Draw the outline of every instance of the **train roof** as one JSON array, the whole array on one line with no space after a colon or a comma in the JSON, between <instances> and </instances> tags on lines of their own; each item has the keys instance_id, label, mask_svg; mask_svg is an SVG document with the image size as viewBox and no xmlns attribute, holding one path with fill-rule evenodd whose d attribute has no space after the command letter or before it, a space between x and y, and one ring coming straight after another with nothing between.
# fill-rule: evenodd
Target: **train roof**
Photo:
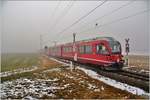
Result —
<instances>
[{"instance_id":1,"label":"train roof","mask_svg":"<svg viewBox=\"0 0 150 100\"><path fill-rule=\"evenodd\" d=\"M81 42L90 42L90 41L97 41L97 40L116 41L113 37L96 37L96 38L92 38L92 39L79 40L79 41L76 41L76 43L81 43ZM61 44L59 46L61 46L61 45L72 45L72 42L69 43ZM57 46L58 46L58 45Z\"/></svg>"},{"instance_id":2,"label":"train roof","mask_svg":"<svg viewBox=\"0 0 150 100\"><path fill-rule=\"evenodd\" d=\"M94 40L100 40L113 41L117 41L112 37L95 37L97 38L88 39L77 41L75 42L88 42Z\"/></svg>"},{"instance_id":3,"label":"train roof","mask_svg":"<svg viewBox=\"0 0 150 100\"><path fill-rule=\"evenodd\" d=\"M76 43L87 42L100 40L113 41L117 41L112 37L97 37L95 38L90 39L92 38L88 39L87 39L76 41ZM62 45L72 45L73 42L69 42L71 43L66 43Z\"/></svg>"}]
</instances>

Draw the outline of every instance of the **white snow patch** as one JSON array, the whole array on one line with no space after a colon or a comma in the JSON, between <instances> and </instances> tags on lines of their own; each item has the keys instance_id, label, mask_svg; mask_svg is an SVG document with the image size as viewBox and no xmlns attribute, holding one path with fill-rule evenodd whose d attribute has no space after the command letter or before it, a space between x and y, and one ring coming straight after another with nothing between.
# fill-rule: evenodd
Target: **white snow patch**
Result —
<instances>
[{"instance_id":1,"label":"white snow patch","mask_svg":"<svg viewBox=\"0 0 150 100\"><path fill-rule=\"evenodd\" d=\"M57 71L61 71L61 69L59 68L51 68L53 69L49 69L42 72L50 72Z\"/></svg>"},{"instance_id":2,"label":"white snow patch","mask_svg":"<svg viewBox=\"0 0 150 100\"><path fill-rule=\"evenodd\" d=\"M55 79L46 79L48 80L42 79L36 79L39 81L52 82L58 81L60 79L57 78L53 78Z\"/></svg>"},{"instance_id":3,"label":"white snow patch","mask_svg":"<svg viewBox=\"0 0 150 100\"><path fill-rule=\"evenodd\" d=\"M73 79L76 77L71 76L68 78Z\"/></svg>"},{"instance_id":4,"label":"white snow patch","mask_svg":"<svg viewBox=\"0 0 150 100\"><path fill-rule=\"evenodd\" d=\"M34 98L31 96L28 95L26 96L21 100L39 100L35 98Z\"/></svg>"},{"instance_id":5,"label":"white snow patch","mask_svg":"<svg viewBox=\"0 0 150 100\"><path fill-rule=\"evenodd\" d=\"M88 89L91 89L95 91L95 92L99 92L100 90L98 87L92 84L88 83Z\"/></svg>"},{"instance_id":6,"label":"white snow patch","mask_svg":"<svg viewBox=\"0 0 150 100\"><path fill-rule=\"evenodd\" d=\"M123 67L123 69L133 68L134 67L138 67L136 66L129 66L127 67Z\"/></svg>"},{"instance_id":7,"label":"white snow patch","mask_svg":"<svg viewBox=\"0 0 150 100\"><path fill-rule=\"evenodd\" d=\"M139 71L142 72L150 73L150 71L149 70L145 70L143 69Z\"/></svg>"},{"instance_id":8,"label":"white snow patch","mask_svg":"<svg viewBox=\"0 0 150 100\"><path fill-rule=\"evenodd\" d=\"M83 71L91 77L95 79L99 80L109 85L122 90L125 90L133 94L140 95L150 95L150 94L139 88L131 86L127 84L119 82L115 80L111 79L110 78L98 75L97 73L93 71L88 69L82 68L78 66L77 69L78 67L78 69Z\"/></svg>"},{"instance_id":9,"label":"white snow patch","mask_svg":"<svg viewBox=\"0 0 150 100\"><path fill-rule=\"evenodd\" d=\"M83 79L82 81L78 82L80 83L84 83Z\"/></svg>"},{"instance_id":10,"label":"white snow patch","mask_svg":"<svg viewBox=\"0 0 150 100\"><path fill-rule=\"evenodd\" d=\"M100 89L94 89L95 92L100 92Z\"/></svg>"},{"instance_id":11,"label":"white snow patch","mask_svg":"<svg viewBox=\"0 0 150 100\"><path fill-rule=\"evenodd\" d=\"M69 86L71 84L65 84L64 87L65 88Z\"/></svg>"},{"instance_id":12,"label":"white snow patch","mask_svg":"<svg viewBox=\"0 0 150 100\"><path fill-rule=\"evenodd\" d=\"M89 83L88 85L88 89L95 89L96 87L96 86Z\"/></svg>"},{"instance_id":13,"label":"white snow patch","mask_svg":"<svg viewBox=\"0 0 150 100\"><path fill-rule=\"evenodd\" d=\"M13 97L17 98L20 97L26 99L26 98L31 99L43 97L45 95L53 97L55 97L55 91L61 89L65 89L68 85L69 87L69 84L63 85L65 86L60 86L56 83L53 82L59 80L56 78L51 80L51 79L46 80L42 79L33 79L35 80L31 79L21 78L16 80L11 81L7 81L3 83L0 84L1 89L0 94L1 98L4 99Z\"/></svg>"},{"instance_id":14,"label":"white snow patch","mask_svg":"<svg viewBox=\"0 0 150 100\"><path fill-rule=\"evenodd\" d=\"M66 79L67 78L74 79L76 78L72 76L70 76L67 74L65 74Z\"/></svg>"},{"instance_id":15,"label":"white snow patch","mask_svg":"<svg viewBox=\"0 0 150 100\"><path fill-rule=\"evenodd\" d=\"M65 63L58 60L54 58L50 57L49 59L50 59L57 62L67 66L71 65L66 63Z\"/></svg>"},{"instance_id":16,"label":"white snow patch","mask_svg":"<svg viewBox=\"0 0 150 100\"><path fill-rule=\"evenodd\" d=\"M10 76L16 74L25 72L29 72L37 69L39 67L35 66L31 66L33 67L22 68L11 71L3 72L0 73L0 77L5 77Z\"/></svg>"},{"instance_id":17,"label":"white snow patch","mask_svg":"<svg viewBox=\"0 0 150 100\"><path fill-rule=\"evenodd\" d=\"M101 90L104 90L104 88L105 87L101 86Z\"/></svg>"}]
</instances>

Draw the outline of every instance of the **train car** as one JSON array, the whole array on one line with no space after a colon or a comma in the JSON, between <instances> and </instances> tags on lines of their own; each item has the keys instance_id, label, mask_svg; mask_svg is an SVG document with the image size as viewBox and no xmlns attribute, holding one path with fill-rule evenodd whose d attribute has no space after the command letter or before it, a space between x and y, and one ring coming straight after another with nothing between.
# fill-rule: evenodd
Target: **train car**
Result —
<instances>
[{"instance_id":1,"label":"train car","mask_svg":"<svg viewBox=\"0 0 150 100\"><path fill-rule=\"evenodd\" d=\"M107 68L112 69L112 68L117 69L119 69L123 67L123 65L124 61L122 60L121 47L120 43L113 38L111 37L105 37L101 38L98 38L93 40L89 40L78 43L78 49L77 58L79 62L91 64L102 66L103 68Z\"/></svg>"},{"instance_id":2,"label":"train car","mask_svg":"<svg viewBox=\"0 0 150 100\"><path fill-rule=\"evenodd\" d=\"M73 44L71 43L66 43L68 44L64 44L62 47L62 56L61 54L62 58L70 60L72 60L73 54Z\"/></svg>"},{"instance_id":3,"label":"train car","mask_svg":"<svg viewBox=\"0 0 150 100\"><path fill-rule=\"evenodd\" d=\"M49 47L49 51L48 55L50 56L57 57L61 57L62 53L62 45L57 45L59 46Z\"/></svg>"},{"instance_id":4,"label":"train car","mask_svg":"<svg viewBox=\"0 0 150 100\"><path fill-rule=\"evenodd\" d=\"M121 69L123 66L124 61L122 59L123 55L122 54L121 45L118 41L111 37L99 37L101 38L87 39L89 40L78 41L74 44L72 43L68 43L60 46L61 49L60 49L57 51L55 48L51 55L58 57L60 57L64 59L71 60L77 62L88 64L91 64L99 66L102 68L117 69ZM58 56L57 54L58 53Z\"/></svg>"}]
</instances>

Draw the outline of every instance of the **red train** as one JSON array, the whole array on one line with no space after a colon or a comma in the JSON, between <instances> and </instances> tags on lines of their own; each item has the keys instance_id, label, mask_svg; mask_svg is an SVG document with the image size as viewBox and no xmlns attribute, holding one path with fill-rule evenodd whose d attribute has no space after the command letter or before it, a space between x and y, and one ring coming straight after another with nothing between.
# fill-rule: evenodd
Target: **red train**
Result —
<instances>
[{"instance_id":1,"label":"red train","mask_svg":"<svg viewBox=\"0 0 150 100\"><path fill-rule=\"evenodd\" d=\"M64 44L62 45L58 45L53 47L49 47L48 51L48 55L51 56L60 58L73 61L82 63L87 64L97 65L101 67L102 68L114 68L121 69L123 66L124 62L121 48L121 44L118 41L111 37L101 37L97 38L80 41L75 42L75 44L71 43Z\"/></svg>"}]
</instances>

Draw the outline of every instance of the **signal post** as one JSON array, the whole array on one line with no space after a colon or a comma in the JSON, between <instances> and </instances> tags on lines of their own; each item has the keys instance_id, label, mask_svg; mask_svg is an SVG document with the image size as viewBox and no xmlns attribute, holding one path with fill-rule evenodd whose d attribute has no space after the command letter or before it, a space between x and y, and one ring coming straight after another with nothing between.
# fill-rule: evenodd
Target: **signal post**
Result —
<instances>
[{"instance_id":1,"label":"signal post","mask_svg":"<svg viewBox=\"0 0 150 100\"><path fill-rule=\"evenodd\" d=\"M126 56L125 63L128 67L129 65L128 53L130 52L129 47L129 38L127 39L125 39L126 45L125 43L125 48Z\"/></svg>"}]
</instances>

